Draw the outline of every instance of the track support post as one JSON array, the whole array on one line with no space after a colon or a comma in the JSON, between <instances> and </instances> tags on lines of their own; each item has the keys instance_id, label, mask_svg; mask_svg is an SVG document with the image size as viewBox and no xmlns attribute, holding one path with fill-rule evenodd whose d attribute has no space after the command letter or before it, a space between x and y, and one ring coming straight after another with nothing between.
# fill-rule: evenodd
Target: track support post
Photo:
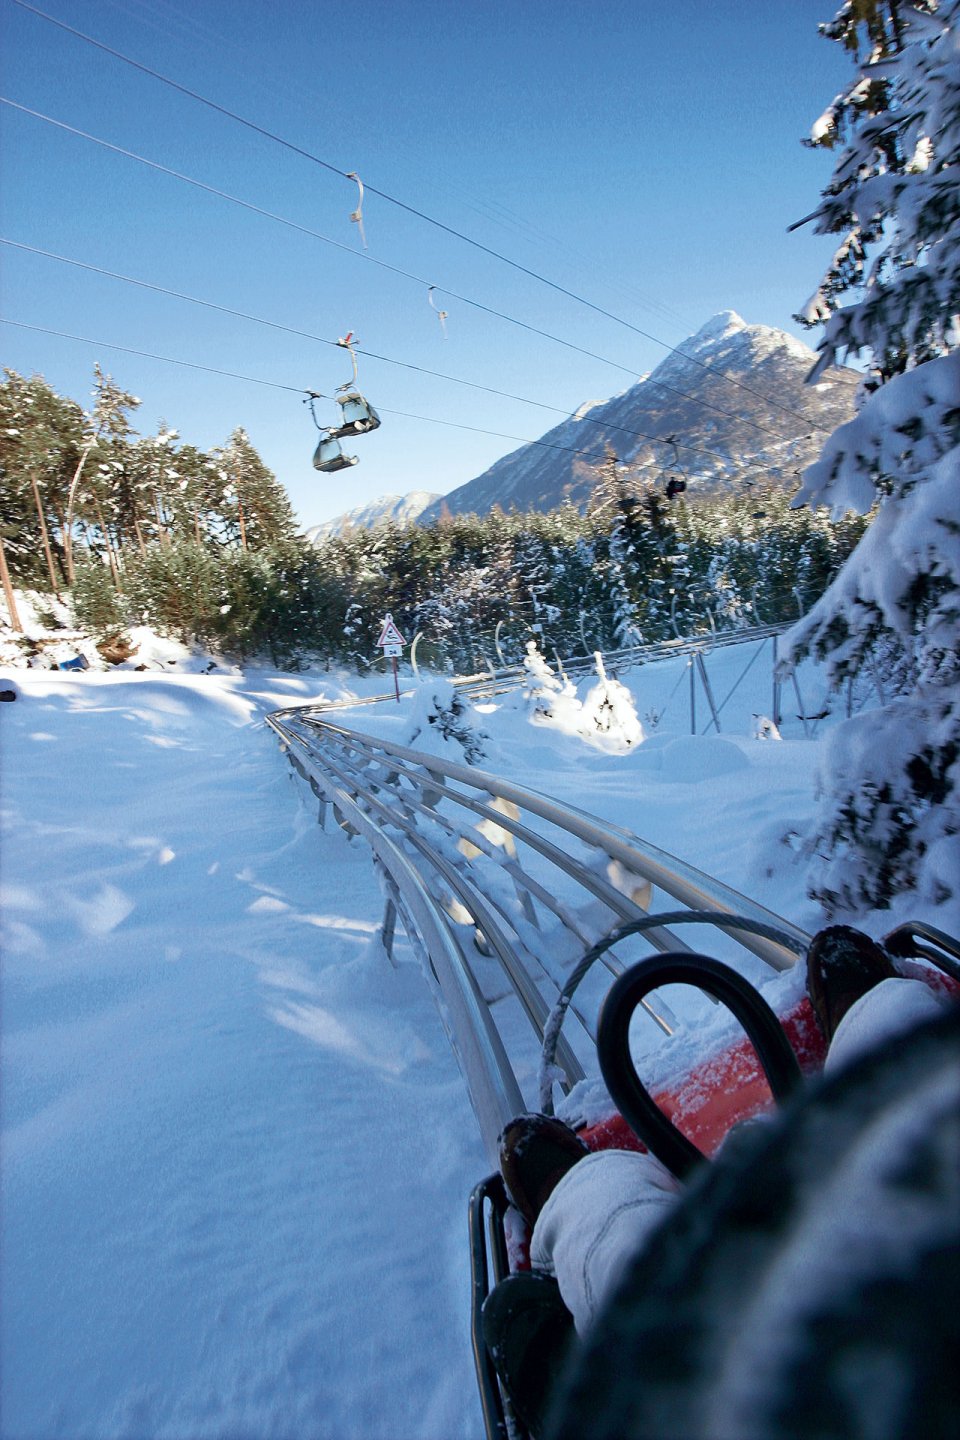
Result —
<instances>
[{"instance_id":1,"label":"track support post","mask_svg":"<svg viewBox=\"0 0 960 1440\"><path fill-rule=\"evenodd\" d=\"M384 950L391 964L396 968L396 961L394 955L394 945L396 929L397 909L393 898L389 895L386 900L383 917L381 924L381 939Z\"/></svg>"}]
</instances>

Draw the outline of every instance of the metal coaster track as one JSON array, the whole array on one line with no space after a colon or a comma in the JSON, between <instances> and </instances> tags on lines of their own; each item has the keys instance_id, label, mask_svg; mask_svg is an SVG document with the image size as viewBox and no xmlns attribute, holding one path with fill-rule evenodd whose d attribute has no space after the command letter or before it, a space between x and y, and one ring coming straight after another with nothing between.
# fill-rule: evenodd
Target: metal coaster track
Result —
<instances>
[{"instance_id":1,"label":"metal coaster track","mask_svg":"<svg viewBox=\"0 0 960 1440\"><path fill-rule=\"evenodd\" d=\"M556 1081L564 1092L595 1071L596 1001L583 986L569 1006L567 1034L550 1024L569 973L594 944L623 927L642 920L645 934L630 941L661 952L689 949L677 931L691 921L728 935L727 945L782 971L806 950L810 937L728 887L633 834L500 776L361 733L333 721L321 706L281 710L267 717L294 769L319 799L321 824L331 810L339 826L369 843L384 891L383 942L391 957L398 918L433 990L443 1023L464 1075L488 1156L496 1164L497 1137L507 1120L537 1103ZM622 958L614 946L602 956L607 983L638 955ZM644 1007L661 1035L676 1023L666 1005ZM541 1075L545 1035L553 1069Z\"/></svg>"}]
</instances>

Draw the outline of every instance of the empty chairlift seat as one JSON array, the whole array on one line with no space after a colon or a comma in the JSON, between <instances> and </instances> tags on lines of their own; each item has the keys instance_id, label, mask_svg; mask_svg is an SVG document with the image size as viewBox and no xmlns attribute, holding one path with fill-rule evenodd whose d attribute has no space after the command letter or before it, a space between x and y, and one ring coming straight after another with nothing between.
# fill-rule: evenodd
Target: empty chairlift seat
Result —
<instances>
[{"instance_id":1,"label":"empty chairlift seat","mask_svg":"<svg viewBox=\"0 0 960 1440\"><path fill-rule=\"evenodd\" d=\"M343 393L337 395L337 402L342 408L342 422L340 427L331 432L334 438L342 438L369 433L379 427L381 423L379 416L374 408L358 390L350 388Z\"/></svg>"},{"instance_id":2,"label":"empty chairlift seat","mask_svg":"<svg viewBox=\"0 0 960 1440\"><path fill-rule=\"evenodd\" d=\"M340 446L338 435L349 432L340 431L324 432L313 455L313 467L319 471L326 473L332 473L352 466L358 463L358 457L345 455Z\"/></svg>"}]
</instances>

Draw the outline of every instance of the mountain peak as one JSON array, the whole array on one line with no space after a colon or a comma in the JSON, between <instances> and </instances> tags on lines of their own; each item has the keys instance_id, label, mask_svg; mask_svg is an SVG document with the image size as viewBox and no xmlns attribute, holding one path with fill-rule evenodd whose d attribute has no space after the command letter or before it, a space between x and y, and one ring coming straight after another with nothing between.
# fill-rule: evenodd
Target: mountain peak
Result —
<instances>
[{"instance_id":1,"label":"mountain peak","mask_svg":"<svg viewBox=\"0 0 960 1440\"><path fill-rule=\"evenodd\" d=\"M325 522L307 529L305 535L308 541L317 545L351 528L372 529L379 525L391 522L402 524L414 522L426 508L444 497L435 492L415 491L402 495L385 495Z\"/></svg>"},{"instance_id":2,"label":"mountain peak","mask_svg":"<svg viewBox=\"0 0 960 1440\"><path fill-rule=\"evenodd\" d=\"M750 347L753 363L758 363L768 356L778 352L787 354L808 365L812 365L816 358L814 352L799 339L780 329L760 324L749 324L734 310L724 310L713 316L694 335L677 347L679 355L692 356L702 352L721 348L732 341L746 342Z\"/></svg>"},{"instance_id":3,"label":"mountain peak","mask_svg":"<svg viewBox=\"0 0 960 1440\"><path fill-rule=\"evenodd\" d=\"M803 383L816 356L799 340L779 328L747 322L731 308L714 315L691 336L662 359L651 375L603 403L587 402L541 438L502 457L483 474L450 492L444 500L451 513L486 513L496 503L506 510L549 510L565 499L578 506L588 505L596 482L596 462L609 446L637 480L652 480L670 463L666 437L675 437L688 480L686 502L758 478L788 488L794 486L796 474L818 457L822 435L850 418L858 377L852 371L832 371L828 388L814 392ZM440 510L436 504L423 513L428 523Z\"/></svg>"},{"instance_id":4,"label":"mountain peak","mask_svg":"<svg viewBox=\"0 0 960 1440\"><path fill-rule=\"evenodd\" d=\"M696 349L719 340L728 338L750 328L738 313L732 310L724 310L711 317L685 344L685 348Z\"/></svg>"}]
</instances>

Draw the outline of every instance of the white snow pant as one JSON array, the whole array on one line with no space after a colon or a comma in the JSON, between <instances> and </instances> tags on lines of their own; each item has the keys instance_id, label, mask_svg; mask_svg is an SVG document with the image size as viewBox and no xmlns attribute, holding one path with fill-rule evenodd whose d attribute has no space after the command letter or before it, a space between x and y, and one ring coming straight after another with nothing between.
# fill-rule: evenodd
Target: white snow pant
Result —
<instances>
[{"instance_id":1,"label":"white snow pant","mask_svg":"<svg viewBox=\"0 0 960 1440\"><path fill-rule=\"evenodd\" d=\"M676 1179L650 1154L609 1150L593 1153L575 1164L554 1189L536 1222L531 1243L531 1265L556 1276L564 1302L573 1315L577 1332L583 1336L628 1262L672 1209L681 1188ZM882 982L857 1001L837 1027L825 1068L830 1073L876 1045L938 1013L944 1002L920 980L893 979Z\"/></svg>"}]
</instances>

